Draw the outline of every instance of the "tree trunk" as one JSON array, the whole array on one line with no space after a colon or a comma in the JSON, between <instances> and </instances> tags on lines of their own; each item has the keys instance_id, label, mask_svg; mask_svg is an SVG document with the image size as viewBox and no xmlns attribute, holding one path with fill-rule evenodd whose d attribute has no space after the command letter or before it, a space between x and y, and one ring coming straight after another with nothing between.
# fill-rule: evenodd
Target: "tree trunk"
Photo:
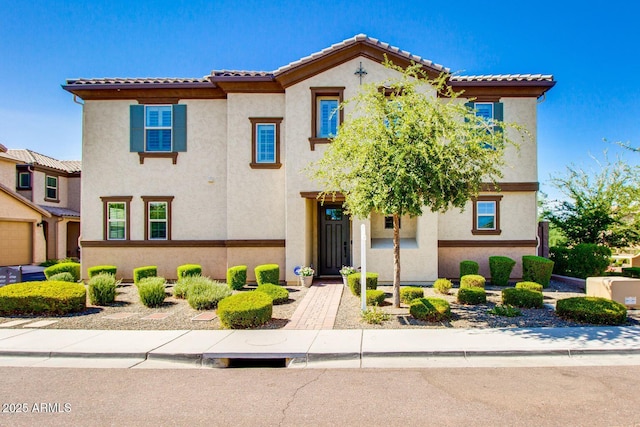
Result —
<instances>
[{"instance_id":1,"label":"tree trunk","mask_svg":"<svg viewBox=\"0 0 640 427\"><path fill-rule=\"evenodd\" d=\"M401 271L400 262L400 222L398 214L393 214L393 241L394 263L393 297L393 303L395 308L400 308L400 275Z\"/></svg>"}]
</instances>

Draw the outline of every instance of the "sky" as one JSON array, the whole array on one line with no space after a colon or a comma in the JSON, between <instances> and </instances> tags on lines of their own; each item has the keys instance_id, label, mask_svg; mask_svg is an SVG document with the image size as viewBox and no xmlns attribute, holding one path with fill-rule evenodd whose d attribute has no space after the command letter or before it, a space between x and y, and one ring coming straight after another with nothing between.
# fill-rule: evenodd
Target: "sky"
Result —
<instances>
[{"instance_id":1,"label":"sky","mask_svg":"<svg viewBox=\"0 0 640 427\"><path fill-rule=\"evenodd\" d=\"M465 0L432 2L422 1L200 1L122 1L118 0L36 1L0 0L0 143L10 148L27 148L63 160L81 159L82 107L73 102L73 96L61 88L66 79L112 77L203 77L215 69L257 70L270 71L362 32L463 74L504 74L533 73L552 74L557 82L538 106L538 167L542 190L556 196L549 184L549 176L562 174L570 163L589 170L596 166L590 156L600 157L606 148L610 157L620 155L631 164L640 163L640 154L628 152L602 140L627 142L640 147L640 31L637 26L640 4L626 0L594 1L521 2L495 0L489 3Z\"/></svg>"}]
</instances>

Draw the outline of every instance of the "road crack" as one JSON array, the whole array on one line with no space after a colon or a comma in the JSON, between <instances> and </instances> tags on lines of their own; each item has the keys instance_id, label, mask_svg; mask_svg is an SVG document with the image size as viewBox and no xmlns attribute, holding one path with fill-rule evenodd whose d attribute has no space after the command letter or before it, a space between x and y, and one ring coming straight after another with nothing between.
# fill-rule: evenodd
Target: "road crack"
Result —
<instances>
[{"instance_id":1,"label":"road crack","mask_svg":"<svg viewBox=\"0 0 640 427\"><path fill-rule=\"evenodd\" d=\"M318 381L326 372L326 370L321 370L319 374L314 378L311 379L305 383L301 385L295 390L290 399L282 410L282 418L278 425L280 427L284 425L287 416L287 412L292 403L295 401L299 392L308 386Z\"/></svg>"}]
</instances>

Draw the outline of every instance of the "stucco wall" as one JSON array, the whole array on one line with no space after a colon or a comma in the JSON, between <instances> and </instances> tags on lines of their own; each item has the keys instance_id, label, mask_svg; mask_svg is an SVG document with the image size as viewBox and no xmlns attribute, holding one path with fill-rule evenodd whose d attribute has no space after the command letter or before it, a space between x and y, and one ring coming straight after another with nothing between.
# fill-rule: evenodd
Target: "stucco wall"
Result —
<instances>
[{"instance_id":1,"label":"stucco wall","mask_svg":"<svg viewBox=\"0 0 640 427\"><path fill-rule=\"evenodd\" d=\"M490 248L439 248L438 253L438 273L440 277L455 279L459 279L459 263L464 260L470 260L478 262L480 268L478 273L486 278L490 278L490 273L488 260L489 256L506 256L511 258L517 262L512 271L511 278L516 279L522 278L522 261L521 259L523 255L536 255L536 247Z\"/></svg>"},{"instance_id":2,"label":"stucco wall","mask_svg":"<svg viewBox=\"0 0 640 427\"><path fill-rule=\"evenodd\" d=\"M16 187L16 163L5 159L0 156L0 184L5 186L14 191L15 191Z\"/></svg>"}]
</instances>

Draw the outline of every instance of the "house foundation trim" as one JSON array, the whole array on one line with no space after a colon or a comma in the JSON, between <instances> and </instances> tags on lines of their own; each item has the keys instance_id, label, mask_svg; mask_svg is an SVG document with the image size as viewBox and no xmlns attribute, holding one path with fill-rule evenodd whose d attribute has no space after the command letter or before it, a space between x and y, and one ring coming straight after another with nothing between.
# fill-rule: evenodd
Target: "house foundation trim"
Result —
<instances>
[{"instance_id":1,"label":"house foundation trim","mask_svg":"<svg viewBox=\"0 0 640 427\"><path fill-rule=\"evenodd\" d=\"M537 247L538 243L537 240L438 240L438 247Z\"/></svg>"},{"instance_id":2,"label":"house foundation trim","mask_svg":"<svg viewBox=\"0 0 640 427\"><path fill-rule=\"evenodd\" d=\"M148 247L162 247L166 248L177 247L233 247L237 248L260 247L285 247L285 239L266 239L260 240L254 239L252 240L179 240L147 241L142 240L120 241L111 240L103 241L81 241L81 246L85 248L113 247L137 247L141 248Z\"/></svg>"}]
</instances>

